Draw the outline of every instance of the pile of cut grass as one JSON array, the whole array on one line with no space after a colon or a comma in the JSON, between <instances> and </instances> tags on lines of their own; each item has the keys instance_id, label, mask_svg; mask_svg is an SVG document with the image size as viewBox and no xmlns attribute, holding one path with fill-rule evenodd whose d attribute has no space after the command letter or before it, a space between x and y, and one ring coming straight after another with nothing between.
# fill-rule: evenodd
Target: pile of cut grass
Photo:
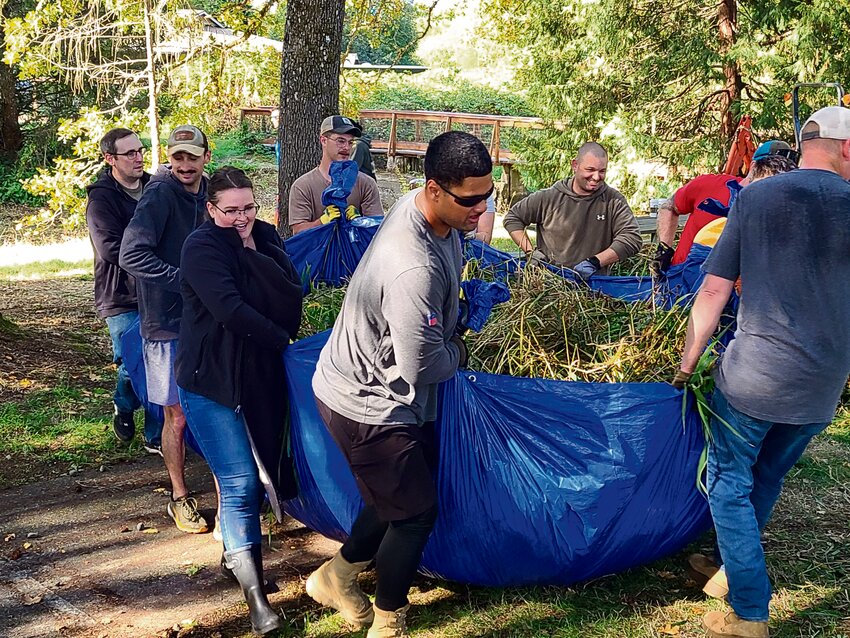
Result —
<instances>
[{"instance_id":1,"label":"pile of cut grass","mask_svg":"<svg viewBox=\"0 0 850 638\"><path fill-rule=\"evenodd\" d=\"M679 308L671 310L658 309L650 302L625 302L594 292L543 269L527 269L508 282L512 299L496 308L481 333L468 333L466 339L470 352L469 369L511 376L594 382L648 382L669 380L675 373L681 356L687 322L687 311ZM342 305L345 289L321 286L312 290L305 300L300 336L305 337L331 328Z\"/></svg>"},{"instance_id":2,"label":"pile of cut grass","mask_svg":"<svg viewBox=\"0 0 850 638\"><path fill-rule=\"evenodd\" d=\"M683 348L688 316L687 311L677 307L671 310L658 309L652 302L626 302L597 293L543 269L527 269L509 283L512 300L495 308L490 319L480 333L468 335L466 339L470 352L470 368L487 372L514 376L592 382L643 382L666 381L675 374Z\"/></svg>"}]
</instances>

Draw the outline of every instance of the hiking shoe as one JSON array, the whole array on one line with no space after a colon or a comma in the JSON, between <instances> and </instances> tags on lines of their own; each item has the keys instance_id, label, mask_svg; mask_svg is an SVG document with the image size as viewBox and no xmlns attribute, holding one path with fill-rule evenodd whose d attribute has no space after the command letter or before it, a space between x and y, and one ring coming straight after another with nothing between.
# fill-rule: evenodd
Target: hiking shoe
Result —
<instances>
[{"instance_id":1,"label":"hiking shoe","mask_svg":"<svg viewBox=\"0 0 850 638\"><path fill-rule=\"evenodd\" d=\"M393 612L384 611L374 606L374 621L367 634L367 638L404 638L409 636L406 624L406 615L410 607L409 604Z\"/></svg>"},{"instance_id":2,"label":"hiking shoe","mask_svg":"<svg viewBox=\"0 0 850 638\"><path fill-rule=\"evenodd\" d=\"M722 567L717 565L713 560L701 554L693 554L688 557L688 561L692 571L697 575L707 579L703 588L703 592L707 595L714 598L723 599L728 595L729 591L728 583L725 571Z\"/></svg>"},{"instance_id":3,"label":"hiking shoe","mask_svg":"<svg viewBox=\"0 0 850 638\"><path fill-rule=\"evenodd\" d=\"M117 439L124 443L132 441L135 433L135 426L133 412L126 413L122 413L115 407L113 422L113 431Z\"/></svg>"},{"instance_id":4,"label":"hiking shoe","mask_svg":"<svg viewBox=\"0 0 850 638\"><path fill-rule=\"evenodd\" d=\"M144 449L150 454L157 454L162 457L163 456L162 449L160 441L153 441L151 442L145 441L143 445Z\"/></svg>"},{"instance_id":5,"label":"hiking shoe","mask_svg":"<svg viewBox=\"0 0 850 638\"><path fill-rule=\"evenodd\" d=\"M761 622L742 620L733 612L726 613L719 611L712 611L704 615L703 624L710 638L769 638L768 625L767 621Z\"/></svg>"},{"instance_id":6,"label":"hiking shoe","mask_svg":"<svg viewBox=\"0 0 850 638\"><path fill-rule=\"evenodd\" d=\"M168 514L174 521L178 529L187 533L198 534L208 532L208 526L207 522L200 514L197 509L197 501L192 497L186 496L175 500L171 500L168 504L167 509Z\"/></svg>"}]
</instances>

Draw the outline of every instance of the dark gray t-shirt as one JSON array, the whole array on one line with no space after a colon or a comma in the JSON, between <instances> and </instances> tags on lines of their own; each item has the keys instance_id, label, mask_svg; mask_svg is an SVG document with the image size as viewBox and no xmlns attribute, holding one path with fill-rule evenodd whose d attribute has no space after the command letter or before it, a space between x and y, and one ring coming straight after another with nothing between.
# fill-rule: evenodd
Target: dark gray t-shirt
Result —
<instances>
[{"instance_id":1,"label":"dark gray t-shirt","mask_svg":"<svg viewBox=\"0 0 850 638\"><path fill-rule=\"evenodd\" d=\"M719 388L733 407L752 417L780 423L801 424L831 422L850 369L850 184L835 173L813 169L801 169L752 184L742 191L730 213L726 227L704 266L707 272L732 281L741 276L742 290L735 337L723 356L715 376Z\"/></svg>"},{"instance_id":2,"label":"dark gray t-shirt","mask_svg":"<svg viewBox=\"0 0 850 638\"><path fill-rule=\"evenodd\" d=\"M332 410L354 421L370 424L420 424L436 419L437 384L451 377L457 370L460 354L456 345L447 342L455 331L458 313L459 285L462 256L458 232L453 229L445 239L435 234L416 205L415 198L420 188L402 198L384 220L353 275L340 312L328 342L322 350L312 384L315 395Z\"/></svg>"}]
</instances>

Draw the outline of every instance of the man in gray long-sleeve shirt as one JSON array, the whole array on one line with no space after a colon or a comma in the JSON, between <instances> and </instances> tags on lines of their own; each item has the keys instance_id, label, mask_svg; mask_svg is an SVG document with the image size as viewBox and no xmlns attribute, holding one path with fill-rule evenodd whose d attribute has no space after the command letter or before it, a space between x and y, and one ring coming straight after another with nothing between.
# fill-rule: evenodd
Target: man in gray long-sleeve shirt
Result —
<instances>
[{"instance_id":1,"label":"man in gray long-sleeve shirt","mask_svg":"<svg viewBox=\"0 0 850 638\"><path fill-rule=\"evenodd\" d=\"M437 412L437 384L453 376L466 359L466 348L456 331L461 264L460 233L474 230L493 190L491 158L485 146L471 134L453 131L432 139L425 156L426 185L401 199L382 224L354 274L332 334L321 353L312 385L321 417L351 466L365 505L354 524L350 536L337 555L311 575L306 584L308 594L322 604L338 609L349 622L360 626L372 623L369 638L408 635L404 626L408 591L437 515L436 492L432 476L435 457L433 427ZM356 576L375 558L378 577L374 609L357 586Z\"/></svg>"},{"instance_id":2,"label":"man in gray long-sleeve shirt","mask_svg":"<svg viewBox=\"0 0 850 638\"><path fill-rule=\"evenodd\" d=\"M504 218L504 226L513 240L529 257L530 261L546 262L571 268L584 280L596 274L607 274L610 265L637 253L642 244L638 225L625 197L604 182L608 161L607 151L596 142L586 142L579 150L576 158L572 163L574 178L559 181L550 188L535 192L515 205ZM531 224L536 224L537 244L536 250L524 230Z\"/></svg>"}]
</instances>

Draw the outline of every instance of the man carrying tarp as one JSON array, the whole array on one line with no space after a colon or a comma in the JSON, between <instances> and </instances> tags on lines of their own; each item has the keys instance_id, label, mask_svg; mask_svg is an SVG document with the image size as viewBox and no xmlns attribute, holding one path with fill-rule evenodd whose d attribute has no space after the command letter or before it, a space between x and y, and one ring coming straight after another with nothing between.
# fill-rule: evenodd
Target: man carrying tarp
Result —
<instances>
[{"instance_id":1,"label":"man carrying tarp","mask_svg":"<svg viewBox=\"0 0 850 638\"><path fill-rule=\"evenodd\" d=\"M513 206L504 219L504 226L513 240L527 256L529 263L540 262L571 268L585 281L595 274L606 274L612 264L635 254L640 250L642 243L638 224L624 196L604 182L608 161L607 151L598 143L588 142L580 147L576 159L572 161L573 177L559 181L550 188L533 193ZM537 247L533 246L525 230L532 224L536 225Z\"/></svg>"},{"instance_id":2,"label":"man carrying tarp","mask_svg":"<svg viewBox=\"0 0 850 638\"><path fill-rule=\"evenodd\" d=\"M353 140L361 135L361 129L350 119L336 114L324 119L321 126L319 139L322 149L322 157L319 166L300 177L293 183L289 193L289 224L293 234L334 221L344 215L350 220L361 215L372 216L384 215L376 181L360 171L347 200L348 206L343 210L334 205L324 206L322 202L322 193L331 183L330 168L332 162L349 160L351 155Z\"/></svg>"},{"instance_id":3,"label":"man carrying tarp","mask_svg":"<svg viewBox=\"0 0 850 638\"><path fill-rule=\"evenodd\" d=\"M149 402L163 406L165 417L162 439L162 452L172 487L172 494L166 510L180 530L189 533L205 533L208 529L208 523L198 511L196 500L191 496L185 482L185 449L184 436L186 421L178 399L174 368L182 309L179 275L180 257L183 244L190 233L206 219L207 178L204 174L204 167L211 159L207 138L203 132L191 125L175 127L167 142L168 164L161 167L146 188L124 235L120 255L120 265L136 278L139 291L140 327Z\"/></svg>"},{"instance_id":4,"label":"man carrying tarp","mask_svg":"<svg viewBox=\"0 0 850 638\"><path fill-rule=\"evenodd\" d=\"M360 627L371 623L367 638L407 637L405 616L409 608L407 594L437 516L437 496L433 476L436 459L434 424L437 414L437 384L451 378L468 357L466 347L456 332L462 259L460 234L474 229L493 190L491 158L485 146L471 134L454 131L437 136L429 143L424 162L426 185L409 193L399 201L376 234L352 278L328 343L322 350L312 383L319 413L350 466L365 504L340 552L311 575L306 584L307 593L320 603L338 609L346 620ZM357 575L376 560L377 581L374 607L357 585Z\"/></svg>"},{"instance_id":5,"label":"man carrying tarp","mask_svg":"<svg viewBox=\"0 0 850 638\"><path fill-rule=\"evenodd\" d=\"M836 106L817 110L801 128L802 168L746 187L739 195L729 215L726 227L705 263L706 277L692 309L682 363L672 385L684 387L716 326L739 275L744 283L735 336L716 367L707 476L709 501L728 586L731 613L709 612L703 620L709 636L728 638L767 638L771 590L760 535L769 519L785 478L812 438L832 422L850 367L850 219L850 110Z\"/></svg>"}]
</instances>

